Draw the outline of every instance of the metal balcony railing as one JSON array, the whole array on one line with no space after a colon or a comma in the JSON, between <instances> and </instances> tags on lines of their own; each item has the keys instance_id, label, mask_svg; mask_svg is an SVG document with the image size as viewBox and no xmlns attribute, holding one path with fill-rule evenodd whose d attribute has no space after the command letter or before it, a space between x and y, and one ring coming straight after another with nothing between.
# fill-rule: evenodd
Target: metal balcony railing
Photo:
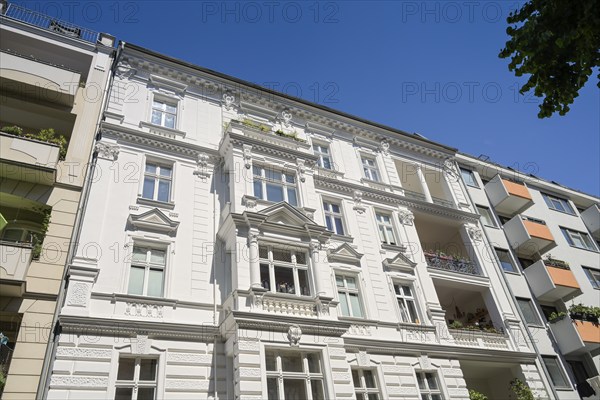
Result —
<instances>
[{"instance_id":1,"label":"metal balcony railing","mask_svg":"<svg viewBox=\"0 0 600 400\"><path fill-rule=\"evenodd\" d=\"M11 3L7 8L4 16L10 18L54 32L69 37L78 39L95 44L98 41L99 33L73 24L72 23L56 19L50 16L27 9Z\"/></svg>"},{"instance_id":2,"label":"metal balcony railing","mask_svg":"<svg viewBox=\"0 0 600 400\"><path fill-rule=\"evenodd\" d=\"M425 254L426 261L429 267L435 268L466 274L482 276L482 274L477 265L469 261L463 260L457 260L451 257L445 256L441 256L433 254Z\"/></svg>"}]
</instances>

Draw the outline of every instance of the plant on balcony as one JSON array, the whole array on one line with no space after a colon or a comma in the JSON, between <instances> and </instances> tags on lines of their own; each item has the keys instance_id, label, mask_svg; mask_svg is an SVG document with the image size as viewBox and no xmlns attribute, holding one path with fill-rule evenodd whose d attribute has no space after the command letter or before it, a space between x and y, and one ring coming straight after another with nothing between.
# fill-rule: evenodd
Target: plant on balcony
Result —
<instances>
[{"instance_id":1,"label":"plant on balcony","mask_svg":"<svg viewBox=\"0 0 600 400\"><path fill-rule=\"evenodd\" d=\"M66 138L62 135L57 135L53 128L39 130L41 131L37 133L24 133L22 128L17 126L6 126L1 129L2 132L12 135L36 140L57 145L59 148L59 160L64 160L66 156L67 148L68 143Z\"/></svg>"},{"instance_id":2,"label":"plant on balcony","mask_svg":"<svg viewBox=\"0 0 600 400\"><path fill-rule=\"evenodd\" d=\"M488 400L488 397L485 395L477 391L470 389L469 390L469 399L472 400Z\"/></svg>"},{"instance_id":3,"label":"plant on balcony","mask_svg":"<svg viewBox=\"0 0 600 400\"><path fill-rule=\"evenodd\" d=\"M530 387L524 382L517 378L510 382L510 388L516 396L516 400L536 400Z\"/></svg>"},{"instance_id":4,"label":"plant on balcony","mask_svg":"<svg viewBox=\"0 0 600 400\"><path fill-rule=\"evenodd\" d=\"M23 130L22 128L15 125L13 126L6 126L1 129L2 132L12 135L17 136L23 136Z\"/></svg>"},{"instance_id":5,"label":"plant on balcony","mask_svg":"<svg viewBox=\"0 0 600 400\"><path fill-rule=\"evenodd\" d=\"M250 119L244 119L241 123L246 126L260 130L262 132L269 132L271 131L271 127L267 125L261 124Z\"/></svg>"},{"instance_id":6,"label":"plant on balcony","mask_svg":"<svg viewBox=\"0 0 600 400\"><path fill-rule=\"evenodd\" d=\"M42 251L42 247L44 239L49 227L51 216L51 209L40 209L36 210L43 215L40 232L33 234L32 243L33 243L32 252L32 258L35 260L39 260Z\"/></svg>"},{"instance_id":7,"label":"plant on balcony","mask_svg":"<svg viewBox=\"0 0 600 400\"><path fill-rule=\"evenodd\" d=\"M561 260L552 258L551 254L548 254L544 260L543 259L544 265L563 269L570 270L570 267L568 262Z\"/></svg>"},{"instance_id":8,"label":"plant on balcony","mask_svg":"<svg viewBox=\"0 0 600 400\"><path fill-rule=\"evenodd\" d=\"M555 323L563 319L567 316L567 313L565 312L559 311L561 312L553 312L549 315L548 320L549 323Z\"/></svg>"},{"instance_id":9,"label":"plant on balcony","mask_svg":"<svg viewBox=\"0 0 600 400\"><path fill-rule=\"evenodd\" d=\"M595 323L598 323L600 316L600 307L588 306L578 303L579 304L574 304L569 307L569 314L572 319L576 320L587 321Z\"/></svg>"},{"instance_id":10,"label":"plant on balcony","mask_svg":"<svg viewBox=\"0 0 600 400\"><path fill-rule=\"evenodd\" d=\"M1 368L0 371L0 392L1 394L3 390L6 383L6 377L4 371L3 372Z\"/></svg>"},{"instance_id":11,"label":"plant on balcony","mask_svg":"<svg viewBox=\"0 0 600 400\"><path fill-rule=\"evenodd\" d=\"M461 321L455 320L447 326L450 328L453 329L463 329L464 326Z\"/></svg>"},{"instance_id":12,"label":"plant on balcony","mask_svg":"<svg viewBox=\"0 0 600 400\"><path fill-rule=\"evenodd\" d=\"M274 132L274 133L279 136L294 140L299 142L306 143L306 140L297 137L297 133L295 131L292 133L287 133L280 129L279 129Z\"/></svg>"}]
</instances>

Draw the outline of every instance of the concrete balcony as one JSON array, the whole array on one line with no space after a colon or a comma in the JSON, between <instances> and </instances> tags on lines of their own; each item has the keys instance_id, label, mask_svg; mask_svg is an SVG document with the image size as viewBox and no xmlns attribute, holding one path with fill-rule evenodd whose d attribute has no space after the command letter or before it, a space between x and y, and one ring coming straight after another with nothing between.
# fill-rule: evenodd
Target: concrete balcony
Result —
<instances>
[{"instance_id":1,"label":"concrete balcony","mask_svg":"<svg viewBox=\"0 0 600 400\"><path fill-rule=\"evenodd\" d=\"M32 259L32 246L29 244L23 244L7 242L0 242L0 279L6 279L20 281L24 281L30 264Z\"/></svg>"},{"instance_id":2,"label":"concrete balcony","mask_svg":"<svg viewBox=\"0 0 600 400\"><path fill-rule=\"evenodd\" d=\"M561 268L545 264L544 260L539 260L524 270L524 272L535 296L540 300L552 302L567 298L572 298L581 292L580 287L573 273L570 269Z\"/></svg>"},{"instance_id":3,"label":"concrete balcony","mask_svg":"<svg viewBox=\"0 0 600 400\"><path fill-rule=\"evenodd\" d=\"M517 215L507 222L504 226L504 230L511 245L517 252L521 256L530 257L534 254L540 253L544 253L557 246L554 238L544 221L531 219L524 219L521 215Z\"/></svg>"},{"instance_id":4,"label":"concrete balcony","mask_svg":"<svg viewBox=\"0 0 600 400\"><path fill-rule=\"evenodd\" d=\"M10 93L18 94L20 98L33 98L39 101L58 104L70 107L73 106L75 95L81 79L80 73L26 56L3 50L0 54L2 61L0 69L0 75L2 79L2 89Z\"/></svg>"},{"instance_id":5,"label":"concrete balcony","mask_svg":"<svg viewBox=\"0 0 600 400\"><path fill-rule=\"evenodd\" d=\"M596 240L600 240L600 208L598 204L594 204L581 213L581 217L587 227L593 236Z\"/></svg>"},{"instance_id":6,"label":"concrete balcony","mask_svg":"<svg viewBox=\"0 0 600 400\"><path fill-rule=\"evenodd\" d=\"M507 335L499 333L492 333L481 331L457 329L448 329L449 333L454 340L455 345L469 347L488 349L511 350L511 346L510 341Z\"/></svg>"},{"instance_id":7,"label":"concrete balcony","mask_svg":"<svg viewBox=\"0 0 600 400\"><path fill-rule=\"evenodd\" d=\"M523 211L533 204L532 198L527 188L524 184L513 182L506 179L502 179L499 174L497 175L485 185L485 191L495 209L498 213L505 214L512 216Z\"/></svg>"},{"instance_id":8,"label":"concrete balcony","mask_svg":"<svg viewBox=\"0 0 600 400\"><path fill-rule=\"evenodd\" d=\"M597 351L600 347L600 325L587 321L573 320L570 318L566 317L549 325L556 339L560 349L565 354L579 354L587 352Z\"/></svg>"},{"instance_id":9,"label":"concrete balcony","mask_svg":"<svg viewBox=\"0 0 600 400\"><path fill-rule=\"evenodd\" d=\"M31 139L15 136L0 132L0 176L20 181L46 184L50 185L54 183L56 174L56 169L59 158L59 147L56 145Z\"/></svg>"}]
</instances>

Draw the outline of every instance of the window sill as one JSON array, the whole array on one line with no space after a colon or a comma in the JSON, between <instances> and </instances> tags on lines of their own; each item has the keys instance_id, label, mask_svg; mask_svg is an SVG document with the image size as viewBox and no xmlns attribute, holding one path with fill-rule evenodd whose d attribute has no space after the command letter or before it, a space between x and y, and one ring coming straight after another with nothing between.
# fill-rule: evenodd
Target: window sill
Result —
<instances>
[{"instance_id":1,"label":"window sill","mask_svg":"<svg viewBox=\"0 0 600 400\"><path fill-rule=\"evenodd\" d=\"M347 235L343 235L335 234L335 233L331 236L331 240L344 242L351 243L352 243L354 239L352 236Z\"/></svg>"},{"instance_id":2,"label":"window sill","mask_svg":"<svg viewBox=\"0 0 600 400\"><path fill-rule=\"evenodd\" d=\"M484 227L487 228L500 229L500 227L491 225L483 224Z\"/></svg>"},{"instance_id":3,"label":"window sill","mask_svg":"<svg viewBox=\"0 0 600 400\"><path fill-rule=\"evenodd\" d=\"M358 317L348 316L338 315L338 320L342 321L355 322L365 323L370 324L377 325L378 321L376 320L371 320L365 317Z\"/></svg>"},{"instance_id":4,"label":"window sill","mask_svg":"<svg viewBox=\"0 0 600 400\"><path fill-rule=\"evenodd\" d=\"M502 269L504 273L505 273L517 276L521 276L522 274L516 271L509 271Z\"/></svg>"},{"instance_id":5,"label":"window sill","mask_svg":"<svg viewBox=\"0 0 600 400\"><path fill-rule=\"evenodd\" d=\"M315 175L326 177L331 177L335 178L339 177L342 178L344 177L344 173L334 169L329 169L318 166L314 167L315 172L314 176Z\"/></svg>"},{"instance_id":6,"label":"window sill","mask_svg":"<svg viewBox=\"0 0 600 400\"><path fill-rule=\"evenodd\" d=\"M480 189L482 188L477 185L475 185L469 184L465 182L465 185L472 188Z\"/></svg>"},{"instance_id":7,"label":"window sill","mask_svg":"<svg viewBox=\"0 0 600 400\"><path fill-rule=\"evenodd\" d=\"M599 253L599 251L597 250L585 248L574 246L576 245L568 245L571 247L575 249L586 251L594 253Z\"/></svg>"},{"instance_id":8,"label":"window sill","mask_svg":"<svg viewBox=\"0 0 600 400\"><path fill-rule=\"evenodd\" d=\"M144 121L140 121L139 126L141 128L145 128L149 129L151 133L153 133L172 138L185 138L186 132L176 129L170 128Z\"/></svg>"},{"instance_id":9,"label":"window sill","mask_svg":"<svg viewBox=\"0 0 600 400\"><path fill-rule=\"evenodd\" d=\"M369 185L372 187L383 189L391 189L391 185L381 181L375 181L364 177L359 180L363 184Z\"/></svg>"},{"instance_id":10,"label":"window sill","mask_svg":"<svg viewBox=\"0 0 600 400\"><path fill-rule=\"evenodd\" d=\"M384 243L381 243L381 248L386 250L400 252L400 253L404 253L406 250L406 246L388 244Z\"/></svg>"},{"instance_id":11,"label":"window sill","mask_svg":"<svg viewBox=\"0 0 600 400\"><path fill-rule=\"evenodd\" d=\"M137 203L139 204L151 206L164 209L173 210L175 207L175 203L171 202L164 202L151 199L147 199L142 197L138 197L137 199Z\"/></svg>"},{"instance_id":12,"label":"window sill","mask_svg":"<svg viewBox=\"0 0 600 400\"><path fill-rule=\"evenodd\" d=\"M548 207L548 209L553 211L568 215L576 217L578 216L576 214L565 211L563 211L555 209Z\"/></svg>"}]
</instances>

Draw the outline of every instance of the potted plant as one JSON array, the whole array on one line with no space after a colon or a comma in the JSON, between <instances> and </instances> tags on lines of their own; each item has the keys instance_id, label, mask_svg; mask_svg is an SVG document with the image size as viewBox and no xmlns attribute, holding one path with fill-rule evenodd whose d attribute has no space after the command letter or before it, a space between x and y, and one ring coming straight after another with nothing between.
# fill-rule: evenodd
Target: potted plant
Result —
<instances>
[{"instance_id":1,"label":"potted plant","mask_svg":"<svg viewBox=\"0 0 600 400\"><path fill-rule=\"evenodd\" d=\"M470 389L469 390L469 399L472 400L488 400L488 397L485 395L477 391Z\"/></svg>"},{"instance_id":2,"label":"potted plant","mask_svg":"<svg viewBox=\"0 0 600 400\"><path fill-rule=\"evenodd\" d=\"M555 323L563 319L567 316L567 313L562 311L558 312L553 312L549 315L548 320L549 323Z\"/></svg>"},{"instance_id":3,"label":"potted plant","mask_svg":"<svg viewBox=\"0 0 600 400\"><path fill-rule=\"evenodd\" d=\"M576 304L574 304L569 307L569 313L571 318L577 320L583 320L585 315L588 311L588 307L587 307L580 303Z\"/></svg>"},{"instance_id":4,"label":"potted plant","mask_svg":"<svg viewBox=\"0 0 600 400\"><path fill-rule=\"evenodd\" d=\"M463 327L463 323L457 320L453 320L448 326L449 328L454 329L462 329Z\"/></svg>"},{"instance_id":5,"label":"potted plant","mask_svg":"<svg viewBox=\"0 0 600 400\"><path fill-rule=\"evenodd\" d=\"M510 382L510 387L513 392L516 396L516 400L536 400L529 386L518 378L516 378Z\"/></svg>"},{"instance_id":6,"label":"potted plant","mask_svg":"<svg viewBox=\"0 0 600 400\"><path fill-rule=\"evenodd\" d=\"M545 260L543 261L546 266L549 266L568 270L570 269L569 264L568 262L561 260L552 258L551 254L548 254Z\"/></svg>"}]
</instances>

